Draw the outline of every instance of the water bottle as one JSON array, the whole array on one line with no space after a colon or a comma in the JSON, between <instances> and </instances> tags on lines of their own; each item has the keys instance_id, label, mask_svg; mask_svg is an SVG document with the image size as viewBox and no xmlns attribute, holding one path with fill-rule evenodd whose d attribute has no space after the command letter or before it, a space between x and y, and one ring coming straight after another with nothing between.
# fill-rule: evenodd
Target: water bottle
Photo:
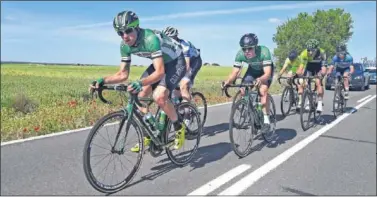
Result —
<instances>
[{"instance_id":1,"label":"water bottle","mask_svg":"<svg viewBox=\"0 0 377 197\"><path fill-rule=\"evenodd\" d=\"M159 124L158 124L160 132L161 131L163 131L165 126L166 114L164 111L160 111Z\"/></svg>"},{"instance_id":2,"label":"water bottle","mask_svg":"<svg viewBox=\"0 0 377 197\"><path fill-rule=\"evenodd\" d=\"M156 138L159 133L158 129L157 131L155 127L156 123L154 116L149 112L144 116L144 120L148 125L150 129L151 129L154 136L155 136Z\"/></svg>"}]
</instances>

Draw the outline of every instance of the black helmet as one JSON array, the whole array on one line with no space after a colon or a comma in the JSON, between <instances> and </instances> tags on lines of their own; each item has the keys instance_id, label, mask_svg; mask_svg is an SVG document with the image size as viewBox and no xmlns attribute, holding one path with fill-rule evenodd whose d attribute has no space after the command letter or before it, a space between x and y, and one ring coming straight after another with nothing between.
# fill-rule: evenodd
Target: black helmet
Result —
<instances>
[{"instance_id":1,"label":"black helmet","mask_svg":"<svg viewBox=\"0 0 377 197\"><path fill-rule=\"evenodd\" d=\"M139 27L139 19L137 15L134 12L125 10L119 13L114 17L113 23L113 27L117 32L120 31L124 31L129 28L135 28Z\"/></svg>"},{"instance_id":2,"label":"black helmet","mask_svg":"<svg viewBox=\"0 0 377 197\"><path fill-rule=\"evenodd\" d=\"M337 45L336 50L337 53L345 53L347 50L347 48L345 44L343 43L341 43Z\"/></svg>"},{"instance_id":3,"label":"black helmet","mask_svg":"<svg viewBox=\"0 0 377 197\"><path fill-rule=\"evenodd\" d=\"M254 47L258 45L258 37L253 33L249 33L244 35L243 35L240 40L239 43L242 49L243 48L247 48Z\"/></svg>"},{"instance_id":4,"label":"black helmet","mask_svg":"<svg viewBox=\"0 0 377 197\"><path fill-rule=\"evenodd\" d=\"M288 58L292 61L297 58L298 54L296 50L294 49L292 50L291 50L288 56Z\"/></svg>"}]
</instances>

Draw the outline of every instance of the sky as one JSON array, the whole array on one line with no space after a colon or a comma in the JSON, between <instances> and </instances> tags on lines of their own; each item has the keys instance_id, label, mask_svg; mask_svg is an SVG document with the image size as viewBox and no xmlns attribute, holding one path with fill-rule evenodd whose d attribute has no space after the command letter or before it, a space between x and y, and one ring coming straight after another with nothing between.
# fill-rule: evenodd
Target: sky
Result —
<instances>
[{"instance_id":1,"label":"sky","mask_svg":"<svg viewBox=\"0 0 377 197\"><path fill-rule=\"evenodd\" d=\"M324 1L320 2L310 1L273 1L269 2L253 1L126 1L60 1L42 1L38 2L24 1L1 1L1 61L20 61L93 64L120 65L120 44L121 40L112 27L112 19L119 12L125 10L133 10L140 18L140 27L161 30L167 26L175 26L179 31L179 37L191 41L196 47L201 49L203 62L214 63L231 66L239 47L238 43L241 36L246 33L256 33L259 39L259 43L268 47L272 52L276 45L272 40L278 25L302 12L314 13L317 9L327 10L333 8L342 8L351 14L354 21L353 35L348 44L349 50L355 61L359 61L363 56L373 60L376 56L376 2L370 1L364 2L358 1ZM143 65L150 65L152 60L132 56L132 64Z\"/></svg>"}]
</instances>

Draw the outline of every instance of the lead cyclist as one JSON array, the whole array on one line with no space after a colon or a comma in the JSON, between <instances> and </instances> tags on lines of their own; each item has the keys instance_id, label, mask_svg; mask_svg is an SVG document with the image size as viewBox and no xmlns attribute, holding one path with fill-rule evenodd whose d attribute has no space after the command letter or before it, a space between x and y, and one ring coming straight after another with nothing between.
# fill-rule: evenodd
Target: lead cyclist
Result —
<instances>
[{"instance_id":1,"label":"lead cyclist","mask_svg":"<svg viewBox=\"0 0 377 197\"><path fill-rule=\"evenodd\" d=\"M175 27L167 26L163 31L163 33L176 41L181 45L183 49L183 53L186 61L186 70L187 68L186 74L183 78L180 83L180 90L182 94L183 101L187 102L191 100L191 96L189 92L189 91L193 86L195 77L201 68L202 66L202 60L200 54L200 50L195 47L190 41L185 40L178 37L178 31ZM175 96L179 96L177 91L173 91L175 92Z\"/></svg>"},{"instance_id":2,"label":"lead cyclist","mask_svg":"<svg viewBox=\"0 0 377 197\"><path fill-rule=\"evenodd\" d=\"M239 42L241 48L238 52L235 59L234 67L231 73L226 81L222 84L222 88L236 80L237 76L240 72L241 67L243 62L248 63L248 68L242 80L242 83L250 83L256 80L256 85L259 86L260 84L260 89L262 109L264 116L264 123L262 127L262 133L270 130L269 110L268 91L270 86L272 82L273 74L274 69L273 64L271 57L270 51L267 47L262 45L258 45L258 37L253 33L249 33L242 36ZM241 88L241 95L244 95L244 93Z\"/></svg>"},{"instance_id":3,"label":"lead cyclist","mask_svg":"<svg viewBox=\"0 0 377 197\"><path fill-rule=\"evenodd\" d=\"M178 115L173 105L167 97L172 92L179 82L184 76L186 72L185 65L185 60L183 55L181 46L165 35L160 32L142 28L139 25L139 18L133 11L122 11L115 16L113 22L113 28L122 39L120 46L121 62L119 71L113 75L103 77L97 80L95 86L90 86L90 89L97 88L105 84L109 84L120 83L127 80L130 72L131 58L131 54L150 59L154 62L145 70L140 79L129 84L128 89L129 92L138 93L138 97L144 97L149 95L153 92L153 99L157 104L167 115L172 122L176 133L175 145L174 148L177 149L181 148L185 139L185 125ZM148 137L144 137L144 142L145 146L149 145L152 140ZM133 152L139 152L139 144L137 144L130 150ZM139 108L144 113L148 113L146 108Z\"/></svg>"}]
</instances>

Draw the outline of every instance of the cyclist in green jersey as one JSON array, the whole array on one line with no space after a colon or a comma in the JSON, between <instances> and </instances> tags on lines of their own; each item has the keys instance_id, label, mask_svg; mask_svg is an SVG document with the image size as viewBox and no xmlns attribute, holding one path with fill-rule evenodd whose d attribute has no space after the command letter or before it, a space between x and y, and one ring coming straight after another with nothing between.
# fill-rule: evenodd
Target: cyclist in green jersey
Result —
<instances>
[{"instance_id":1,"label":"cyclist in green jersey","mask_svg":"<svg viewBox=\"0 0 377 197\"><path fill-rule=\"evenodd\" d=\"M242 36L239 42L241 48L238 52L235 59L234 67L231 73L226 81L221 85L225 86L232 83L236 78L240 71L243 62L248 64L248 68L241 82L250 83L256 80L256 85L260 85L261 100L263 115L264 113L264 124L261 131L265 131L270 129L269 110L269 103L267 93L272 81L274 68L273 63L271 57L270 51L267 47L262 45L258 45L258 37L253 33L249 33ZM241 88L241 95L244 95L244 92Z\"/></svg>"},{"instance_id":2,"label":"cyclist in green jersey","mask_svg":"<svg viewBox=\"0 0 377 197\"><path fill-rule=\"evenodd\" d=\"M122 38L120 49L121 57L120 70L115 74L98 79L95 85L97 88L105 84L111 84L123 82L129 78L131 59L131 54L150 59L154 62L148 67L139 80L130 83L128 87L128 92L138 93L138 96L143 97L150 95L153 90L153 97L158 106L164 111L173 123L176 133L175 146L176 150L182 147L185 137L185 126L182 120L177 114L173 104L169 101L168 97L186 73L186 65L181 46L170 38L158 31L139 27L139 18L133 11L122 11L115 16L113 22L113 26L118 35ZM137 144L130 150L134 152L139 152L139 145ZM151 139L145 136L144 142L147 147L150 143ZM144 108L139 109L150 117L150 112Z\"/></svg>"},{"instance_id":3,"label":"cyclist in green jersey","mask_svg":"<svg viewBox=\"0 0 377 197\"><path fill-rule=\"evenodd\" d=\"M304 74L304 68L302 64L301 65L301 61L298 57L298 54L296 50L291 50L287 58L286 59L284 64L282 68L279 73L279 78L287 69L288 71L288 76L286 77L291 77L297 74L297 76L300 76ZM299 101L297 107L298 110L299 108L299 106L301 106L302 97L301 96L303 92L303 86L301 85L303 80L301 78L300 80L300 84L296 84L296 86L298 89Z\"/></svg>"},{"instance_id":4,"label":"cyclist in green jersey","mask_svg":"<svg viewBox=\"0 0 377 197\"><path fill-rule=\"evenodd\" d=\"M317 88L318 100L317 111L322 112L323 110L323 99L324 93L323 88L321 84L322 79L326 74L327 68L326 55L325 50L319 47L319 41L315 39L309 39L306 43L306 49L302 51L299 57L301 61L302 66L304 66L305 70L305 71L304 75L311 76L319 76L322 78L320 79L316 79L315 81Z\"/></svg>"}]
</instances>

